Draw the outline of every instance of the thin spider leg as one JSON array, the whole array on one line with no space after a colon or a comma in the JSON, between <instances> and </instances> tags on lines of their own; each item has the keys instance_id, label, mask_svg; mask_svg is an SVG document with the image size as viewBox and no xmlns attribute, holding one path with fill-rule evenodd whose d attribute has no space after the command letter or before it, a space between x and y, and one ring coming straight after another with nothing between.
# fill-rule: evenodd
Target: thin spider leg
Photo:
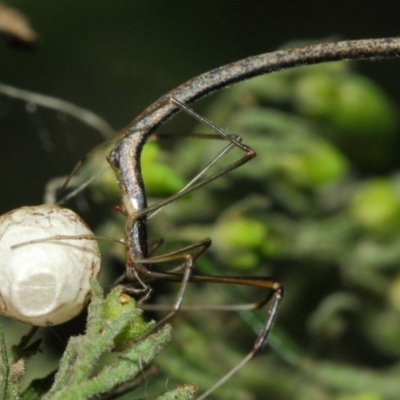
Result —
<instances>
[{"instance_id":1,"label":"thin spider leg","mask_svg":"<svg viewBox=\"0 0 400 400\"><path fill-rule=\"evenodd\" d=\"M211 161L195 176L180 190L174 195L163 201L169 200L167 204L172 202L178 199L184 195L189 192L189 190L207 171L211 168L228 152L234 147L234 144L230 144L224 149ZM156 210L149 214L148 213L147 219L151 218L160 211L166 204L162 205L158 202L154 206L160 205ZM203 184L207 184L206 180Z\"/></svg>"},{"instance_id":2,"label":"thin spider leg","mask_svg":"<svg viewBox=\"0 0 400 400\"><path fill-rule=\"evenodd\" d=\"M156 132L158 133L153 133L149 140L150 141L171 140L181 139L182 137L189 138L197 139L212 140L226 140L226 139L217 134L199 133L174 133Z\"/></svg>"},{"instance_id":3,"label":"thin spider leg","mask_svg":"<svg viewBox=\"0 0 400 400\"><path fill-rule=\"evenodd\" d=\"M193 117L197 120L211 128L224 139L231 143L212 161L210 166L206 166L190 183L190 187L186 187L173 196L148 207L141 171L141 164L140 160L143 147L150 137L153 132L149 130L139 130L129 135L129 131L124 134L108 156L107 159L116 174L119 183L122 196L122 208L124 214L132 219L137 220L144 219L145 217L186 194L196 190L201 187L236 169L256 156L255 150L241 142L241 138L236 135L230 135L205 118L199 115L174 97L167 97L160 101L150 113L146 114L148 118L157 113L167 106L173 106ZM200 179L210 167L214 165L224 154L230 150L234 146L246 153L243 157L217 172L202 180Z\"/></svg>"},{"instance_id":4,"label":"thin spider leg","mask_svg":"<svg viewBox=\"0 0 400 400\"><path fill-rule=\"evenodd\" d=\"M253 303L248 304L243 307L236 305L229 306L211 307L215 310L224 311L229 311L260 308L272 299L263 327L256 339L250 352L236 365L221 378L210 388L196 400L203 400L221 386L259 353L262 349L268 337L277 314L280 303L283 298L283 288L281 284L275 280L270 278L254 277L231 277L203 275L193 275L189 277L188 281L193 282L200 282L241 285L266 289L268 293ZM156 272L157 278L173 282L182 282L182 274L176 274ZM156 307L141 305L145 309L158 309ZM200 310L201 306L197 307L188 307L187 310L195 309ZM173 317L176 313L169 312L168 319ZM165 323L166 319L164 317L160 322ZM181 307L180 310L185 310L185 307ZM206 305L205 309L209 309Z\"/></svg>"},{"instance_id":5,"label":"thin spider leg","mask_svg":"<svg viewBox=\"0 0 400 400\"><path fill-rule=\"evenodd\" d=\"M108 166L99 171L83 182L72 191L66 195L60 200L55 203L56 205L60 205L61 206L81 192L87 187L94 181L102 175L108 170ZM69 182L65 181L60 191L66 190L65 189ZM67 179L71 179L69 176Z\"/></svg>"},{"instance_id":6,"label":"thin spider leg","mask_svg":"<svg viewBox=\"0 0 400 400\"><path fill-rule=\"evenodd\" d=\"M142 260L136 260L132 271L127 270L127 278L138 280L147 290L143 298L138 301L140 305L149 298L152 289L143 281L154 280L163 280L166 276L170 279L181 284L175 302L170 309L169 313L156 323L150 330L140 337L115 349L117 351L122 350L141 340L149 335L149 334L175 316L179 311L182 304L187 285L191 280L192 273L194 268L194 262L211 244L211 240L207 238L201 241L165 255L147 258ZM147 268L144 263L152 264L169 262L181 259L185 260L178 268L184 270L183 274L175 274L153 271ZM187 250L199 249L193 254L187 252ZM131 289L126 287L125 291L129 293Z\"/></svg>"},{"instance_id":7,"label":"thin spider leg","mask_svg":"<svg viewBox=\"0 0 400 400\"><path fill-rule=\"evenodd\" d=\"M222 304L197 304L185 305L181 306L180 311L210 311L227 312L250 311L258 309L262 307L273 297L274 293L273 291L269 292L269 293L250 303L238 304L220 305ZM155 311L164 311L169 310L174 306L171 304L143 304L139 307L144 310ZM202 275L193 275L189 281L192 282ZM217 283L209 281L206 283ZM169 274L173 271L168 271ZM268 280L268 278L261 278ZM240 279L246 279L245 277ZM272 278L271 281L275 281Z\"/></svg>"},{"instance_id":8,"label":"thin spider leg","mask_svg":"<svg viewBox=\"0 0 400 400\"><path fill-rule=\"evenodd\" d=\"M125 239L118 239L106 237L90 235L78 235L74 236L68 235L57 235L33 240L19 243L10 248L15 249L25 246L38 243L50 242L66 240L96 240L113 242L122 244L126 245Z\"/></svg>"},{"instance_id":9,"label":"thin spider leg","mask_svg":"<svg viewBox=\"0 0 400 400\"><path fill-rule=\"evenodd\" d=\"M233 163L229 166L209 177L202 181L197 183L183 191L179 192L175 195L150 206L139 211L136 214L138 218L142 217L144 215L151 213L183 196L184 195L192 192L202 187L224 175L233 170L234 170L250 160L250 159L254 158L256 153L253 152L253 154L250 153L248 157L243 158Z\"/></svg>"},{"instance_id":10,"label":"thin spider leg","mask_svg":"<svg viewBox=\"0 0 400 400\"><path fill-rule=\"evenodd\" d=\"M128 268L124 277L132 281L137 280L147 291L145 298L142 297L139 302L142 304L148 299L151 293L151 288L146 284L150 281L164 279L159 275L164 273L151 270L147 265L171 262L176 260L183 259L183 263L174 268L173 271L184 270L184 274L181 277L181 286L175 304L168 309L172 310L161 322L157 323L156 327L159 326L178 312L181 306L187 283L190 276L194 261L211 245L211 240L207 238L195 243L166 254L140 259L135 259L132 268ZM195 253L188 253L194 249L198 249ZM186 272L187 268L191 271ZM127 288L128 292L131 289ZM135 287L133 291L135 294Z\"/></svg>"},{"instance_id":11,"label":"thin spider leg","mask_svg":"<svg viewBox=\"0 0 400 400\"><path fill-rule=\"evenodd\" d=\"M176 256L183 255L194 249L200 249L194 253L194 259L198 258L206 249L210 247L211 241L208 237L198 242L193 243L177 250L161 255L143 259L135 259L135 263L142 264L147 264L167 262L175 260Z\"/></svg>"},{"instance_id":12,"label":"thin spider leg","mask_svg":"<svg viewBox=\"0 0 400 400\"><path fill-rule=\"evenodd\" d=\"M157 322L154 326L154 330L155 329L161 326L166 322L175 316L179 311L181 307L184 297L186 291L187 285L193 272L195 256L191 254L187 253L180 256L178 255L174 257L183 257L185 260L184 264L182 264L183 273L179 290L177 294L175 302L169 313L159 320ZM170 256L167 261L170 261L174 256ZM157 275L158 278L158 272Z\"/></svg>"},{"instance_id":13,"label":"thin spider leg","mask_svg":"<svg viewBox=\"0 0 400 400\"><path fill-rule=\"evenodd\" d=\"M161 238L149 243L148 248L149 246L149 253L150 255L154 254L155 251L163 245L164 241L165 240Z\"/></svg>"},{"instance_id":14,"label":"thin spider leg","mask_svg":"<svg viewBox=\"0 0 400 400\"><path fill-rule=\"evenodd\" d=\"M239 136L229 134L219 128L207 119L201 116L185 105L174 98L170 98L165 101L173 104L194 118L212 129L220 135L224 139L231 143L224 149L183 188L176 194L168 198L157 203L137 211L136 216L139 218L145 215L152 216L159 210L166 205L176 200L186 194L196 190L201 187L206 185L211 182L243 165L255 157L256 157L255 151L250 147L242 143ZM229 151L235 146L245 153L245 155L236 161L219 171L199 182L200 178L213 166Z\"/></svg>"},{"instance_id":15,"label":"thin spider leg","mask_svg":"<svg viewBox=\"0 0 400 400\"><path fill-rule=\"evenodd\" d=\"M180 109L201 123L209 127L220 135L225 139L231 142L240 149L246 153L246 154L250 152L254 152L250 147L242 143L241 144L241 139L234 135L229 134L220 128L219 128L206 118L201 116L195 112L189 107L172 96L169 100L169 102L175 105Z\"/></svg>"},{"instance_id":16,"label":"thin spider leg","mask_svg":"<svg viewBox=\"0 0 400 400\"><path fill-rule=\"evenodd\" d=\"M72 178L74 177L77 172L81 167L86 159L99 147L102 145L95 147L94 149L79 160L71 172L67 177L63 183L58 190L62 193L64 191L65 191ZM56 204L64 204L64 198L60 199Z\"/></svg>"},{"instance_id":17,"label":"thin spider leg","mask_svg":"<svg viewBox=\"0 0 400 400\"><path fill-rule=\"evenodd\" d=\"M114 135L98 145L91 149L85 156L81 157L74 167L70 173L59 187L54 188L53 191L58 191L62 193L66 190L69 184L78 171L86 160L101 147L105 146L115 140L120 136L120 131ZM58 205L63 205L70 199L83 190L95 179L106 171L106 168L93 176L86 181L81 183L81 185L77 188L72 193L65 196L55 203ZM54 198L56 197L54 194Z\"/></svg>"},{"instance_id":18,"label":"thin spider leg","mask_svg":"<svg viewBox=\"0 0 400 400\"><path fill-rule=\"evenodd\" d=\"M149 243L149 255L152 255L157 249L161 247L164 242L165 241L161 238L160 238L151 243ZM126 272L125 272L119 276L119 277L115 279L111 286L112 287L114 287L122 283L126 278ZM135 293L134 289L133 291L132 289L133 293ZM143 285L145 285L144 282Z\"/></svg>"},{"instance_id":19,"label":"thin spider leg","mask_svg":"<svg viewBox=\"0 0 400 400\"><path fill-rule=\"evenodd\" d=\"M227 381L250 361L261 351L267 339L273 325L280 303L283 298L283 287L278 282L271 280L270 282L272 285L271 290L273 290L272 303L270 307L263 327L258 337L257 337L251 350L240 362L221 378L216 383L200 396L196 400L203 400L221 386Z\"/></svg>"},{"instance_id":20,"label":"thin spider leg","mask_svg":"<svg viewBox=\"0 0 400 400\"><path fill-rule=\"evenodd\" d=\"M57 199L57 193L59 189L64 183L67 177L65 176L61 176L59 177L53 178L46 183L44 191L44 204L48 204L55 205L57 202L56 197ZM82 184L82 180L75 176L71 178L70 182L71 186L77 187L81 185Z\"/></svg>"},{"instance_id":21,"label":"thin spider leg","mask_svg":"<svg viewBox=\"0 0 400 400\"><path fill-rule=\"evenodd\" d=\"M170 262L183 259L183 263L175 268L173 270L183 270L185 273L178 275L181 279L181 286L174 304L170 309L171 311L160 321L155 326L155 328L161 325L174 316L179 310L181 306L186 288L194 266L194 262L211 244L211 240L207 238L203 240L174 251L163 255L150 257L141 259L135 259L132 267L128 267L125 277L130 280L139 282L146 293L144 297L141 298L139 302L142 303L148 299L151 293L151 289L147 284L147 282L155 280L163 279L164 273L151 270L147 265ZM133 291L135 294L135 288L131 289L127 287L126 292ZM198 249L193 253L188 253L194 249Z\"/></svg>"},{"instance_id":22,"label":"thin spider leg","mask_svg":"<svg viewBox=\"0 0 400 400\"><path fill-rule=\"evenodd\" d=\"M157 256L152 259L148 259L150 258L134 260L143 264L150 264L153 260L162 259L163 261L167 261L167 257L172 256L176 254L189 251L202 245L207 244L207 246L200 252L195 254L195 258L199 257L201 253L203 253L211 244L211 239L207 238L201 241L182 248L169 253L167 253L161 256ZM154 243L150 245L151 249L149 249L149 254L151 255L164 243L163 239L159 239ZM179 265L167 271L173 273L181 270L183 265ZM126 274L124 274L118 279L118 283L122 282L126 278ZM173 306L164 307L164 310L170 310ZM146 282L151 279L145 279ZM113 286L117 285L115 283Z\"/></svg>"}]
</instances>

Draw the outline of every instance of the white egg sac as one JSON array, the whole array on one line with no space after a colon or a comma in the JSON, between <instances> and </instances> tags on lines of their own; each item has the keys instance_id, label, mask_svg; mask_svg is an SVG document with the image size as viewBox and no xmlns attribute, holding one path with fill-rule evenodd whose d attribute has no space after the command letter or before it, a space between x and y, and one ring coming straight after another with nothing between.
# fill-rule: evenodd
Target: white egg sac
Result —
<instances>
[{"instance_id":1,"label":"white egg sac","mask_svg":"<svg viewBox=\"0 0 400 400\"><path fill-rule=\"evenodd\" d=\"M92 232L77 214L68 209L52 205L39 205L41 206L22 207L0 216L0 313L32 325L45 326L60 324L73 318L81 312L90 297L90 281L98 276L100 268L100 256L96 240L85 239L81 236L93 236ZM77 237L73 239L54 238L37 243L28 243L16 248L11 247L26 242L47 239L56 235Z\"/></svg>"}]
</instances>

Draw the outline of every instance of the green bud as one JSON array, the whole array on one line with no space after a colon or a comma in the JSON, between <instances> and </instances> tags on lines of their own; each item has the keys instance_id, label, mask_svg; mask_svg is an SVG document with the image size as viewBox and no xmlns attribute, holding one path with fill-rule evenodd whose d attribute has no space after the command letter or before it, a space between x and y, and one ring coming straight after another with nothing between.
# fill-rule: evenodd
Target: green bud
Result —
<instances>
[{"instance_id":1,"label":"green bud","mask_svg":"<svg viewBox=\"0 0 400 400\"><path fill-rule=\"evenodd\" d=\"M264 224L252 219L234 215L229 218L227 216L219 221L215 229L213 237L218 256L224 263L235 269L248 270L257 266L260 262L260 254L268 242L268 229Z\"/></svg>"},{"instance_id":2,"label":"green bud","mask_svg":"<svg viewBox=\"0 0 400 400\"><path fill-rule=\"evenodd\" d=\"M297 81L294 94L295 104L301 113L311 117L326 119L331 113L336 105L338 79L336 75L325 69L316 71L312 71L303 75L302 78Z\"/></svg>"},{"instance_id":3,"label":"green bud","mask_svg":"<svg viewBox=\"0 0 400 400\"><path fill-rule=\"evenodd\" d=\"M348 172L348 164L346 159L333 146L326 142L318 141L310 142L307 147L297 152L290 153L281 158L279 162L280 168L289 179L299 186L306 188L314 188L323 185L336 182L343 178Z\"/></svg>"},{"instance_id":4,"label":"green bud","mask_svg":"<svg viewBox=\"0 0 400 400\"><path fill-rule=\"evenodd\" d=\"M129 313L134 313L137 309L135 300L128 295L122 292L122 287L117 287L106 298L104 306L104 318L112 323L112 321L119 318L122 314ZM129 341L137 338L146 332L149 328L148 324L145 323L143 317L140 315L124 327L120 333L116 337L114 341L116 346L120 346Z\"/></svg>"},{"instance_id":5,"label":"green bud","mask_svg":"<svg viewBox=\"0 0 400 400\"><path fill-rule=\"evenodd\" d=\"M350 133L357 134L362 138L368 136L377 134L386 136L394 131L397 123L396 115L390 102L385 94L373 83L369 80L363 77L353 75L349 75L348 79L344 79L338 87L337 100L332 112L331 119L332 124L337 128Z\"/></svg>"},{"instance_id":6,"label":"green bud","mask_svg":"<svg viewBox=\"0 0 400 400\"><path fill-rule=\"evenodd\" d=\"M374 231L386 231L394 228L397 229L400 225L400 201L391 182L383 179L374 179L361 184L355 191L350 201L349 205L351 214L357 223L364 228Z\"/></svg>"},{"instance_id":7,"label":"green bud","mask_svg":"<svg viewBox=\"0 0 400 400\"><path fill-rule=\"evenodd\" d=\"M268 229L264 224L252 219L239 217L239 218L230 219L226 218L221 219L218 224L215 232L216 240L221 246L239 249L255 249L262 246L268 234Z\"/></svg>"},{"instance_id":8,"label":"green bud","mask_svg":"<svg viewBox=\"0 0 400 400\"><path fill-rule=\"evenodd\" d=\"M153 142L148 142L143 150L141 161L143 178L145 184L147 195L156 197L169 196L179 191L185 184L184 179L174 170L164 163L157 161L161 152L159 146Z\"/></svg>"},{"instance_id":9,"label":"green bud","mask_svg":"<svg viewBox=\"0 0 400 400\"><path fill-rule=\"evenodd\" d=\"M178 173L168 166L160 163L154 163L150 165L143 163L142 166L142 172L147 194L151 196L159 197L172 195L179 191L185 184L184 180Z\"/></svg>"},{"instance_id":10,"label":"green bud","mask_svg":"<svg viewBox=\"0 0 400 400\"><path fill-rule=\"evenodd\" d=\"M157 143L153 142L147 142L143 149L142 153L141 158L142 163L146 163L149 164L155 162L159 156L161 152L160 146Z\"/></svg>"}]
</instances>

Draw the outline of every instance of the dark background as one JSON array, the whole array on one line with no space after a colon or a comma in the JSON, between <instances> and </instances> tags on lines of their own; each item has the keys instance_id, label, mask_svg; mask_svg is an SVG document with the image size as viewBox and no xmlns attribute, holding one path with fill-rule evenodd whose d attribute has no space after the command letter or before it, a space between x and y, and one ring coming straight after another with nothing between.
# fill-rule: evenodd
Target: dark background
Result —
<instances>
[{"instance_id":1,"label":"dark background","mask_svg":"<svg viewBox=\"0 0 400 400\"><path fill-rule=\"evenodd\" d=\"M295 40L344 39L395 36L399 33L398 19L400 4L396 2L337 2L305 1L279 2L210 0L194 1L134 1L130 0L108 1L60 1L41 0L37 1L13 1L6 4L18 8L28 16L40 37L36 48L26 51L17 50L4 41L0 41L0 81L22 88L58 97L94 111L109 121L117 129L122 128L154 100L177 85L205 71L248 56L274 50L284 43ZM12 101L2 96L0 100L0 147L2 167L0 213L24 204L36 204L41 202L43 186L50 177L67 174L78 159L95 144L100 142L98 135L70 122L65 127L54 117L55 113L42 110L33 116L27 113L22 102ZM360 69L375 78L395 98L399 90L398 62L362 63ZM43 151L47 135L53 150ZM174 125L168 129L180 129Z\"/></svg>"}]
</instances>

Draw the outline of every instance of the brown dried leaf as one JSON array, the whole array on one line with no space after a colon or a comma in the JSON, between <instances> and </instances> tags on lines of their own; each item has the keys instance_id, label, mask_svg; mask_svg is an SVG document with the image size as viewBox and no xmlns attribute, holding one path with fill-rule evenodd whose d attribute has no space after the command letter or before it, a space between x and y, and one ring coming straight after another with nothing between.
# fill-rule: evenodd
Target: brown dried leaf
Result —
<instances>
[{"instance_id":1,"label":"brown dried leaf","mask_svg":"<svg viewBox=\"0 0 400 400\"><path fill-rule=\"evenodd\" d=\"M4 5L0 3L0 33L5 35L11 39L26 43L27 44L31 44L35 43L37 39L37 35L35 31L31 28L29 21L22 13L17 10Z\"/></svg>"}]
</instances>

